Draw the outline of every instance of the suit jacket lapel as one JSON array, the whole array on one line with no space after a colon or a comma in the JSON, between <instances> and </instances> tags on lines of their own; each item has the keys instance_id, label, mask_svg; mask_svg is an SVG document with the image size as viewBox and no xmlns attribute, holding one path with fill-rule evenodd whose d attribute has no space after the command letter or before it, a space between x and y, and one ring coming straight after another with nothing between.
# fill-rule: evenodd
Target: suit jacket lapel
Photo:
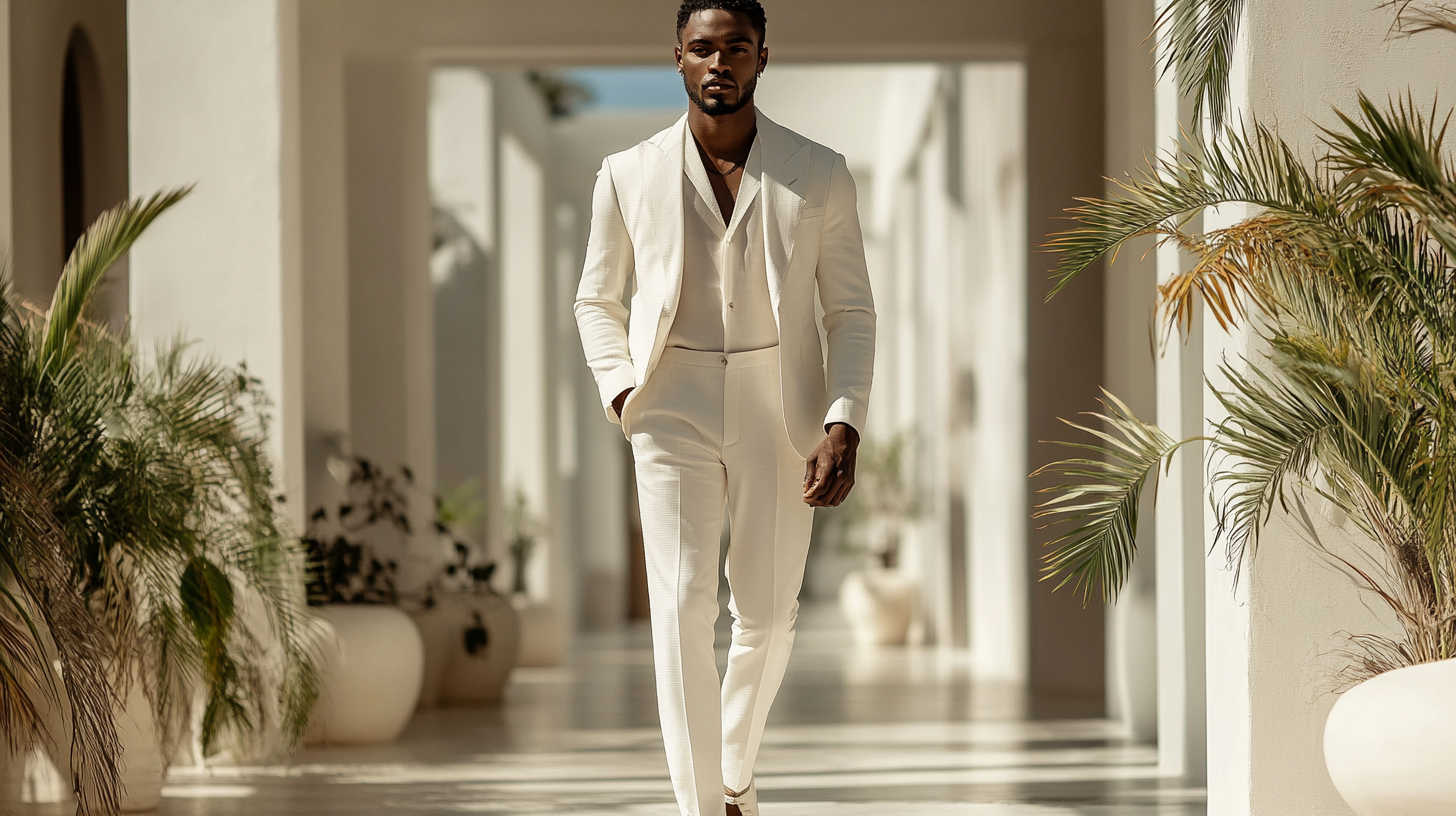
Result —
<instances>
[{"instance_id":1,"label":"suit jacket lapel","mask_svg":"<svg viewBox=\"0 0 1456 816\"><path fill-rule=\"evenodd\" d=\"M793 254L796 233L805 203L804 192L808 185L810 151L806 143L797 139L788 131L759 113L758 130L763 150L763 178L759 194L763 208L764 239L768 285L776 319L784 280Z\"/></svg>"},{"instance_id":2,"label":"suit jacket lapel","mask_svg":"<svg viewBox=\"0 0 1456 816\"><path fill-rule=\"evenodd\" d=\"M685 234L683 189L684 181L684 150L688 119L685 114L675 125L662 132L652 143L664 152L657 160L645 162L642 190L645 199L642 210L648 219L645 228L654 234L654 243L662 249L661 275L662 308L659 315L658 345L670 326L671 314L675 313L680 295L683 275Z\"/></svg>"}]
</instances>

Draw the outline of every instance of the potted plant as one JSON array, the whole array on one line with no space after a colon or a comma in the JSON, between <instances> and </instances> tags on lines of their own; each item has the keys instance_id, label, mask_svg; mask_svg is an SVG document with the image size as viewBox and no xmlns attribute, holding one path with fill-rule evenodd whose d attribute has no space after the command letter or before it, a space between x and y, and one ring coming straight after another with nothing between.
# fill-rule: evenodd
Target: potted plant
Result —
<instances>
[{"instance_id":1,"label":"potted plant","mask_svg":"<svg viewBox=\"0 0 1456 816\"><path fill-rule=\"evenodd\" d=\"M266 451L266 402L247 371L190 358L180 342L163 348L154 361L142 366L130 340L83 317L106 272L155 218L187 194L179 190L124 204L102 215L77 243L62 273L51 306L44 312L22 306L0 285L0 492L0 638L4 652L0 714L11 750L45 746L64 777L73 780L81 812L108 814L156 807L169 748L200 698L199 739L210 750L228 735L246 738L277 727L287 748L297 741L312 705L317 683L308 650L296 546L280 530L273 476ZM245 614L245 608L261 610L259 620Z\"/></svg>"},{"instance_id":2,"label":"potted plant","mask_svg":"<svg viewBox=\"0 0 1456 816\"><path fill-rule=\"evenodd\" d=\"M502 532L513 567L511 599L520 619L521 643L516 664L526 667L559 666L564 658L565 647L559 612L550 603L533 600L530 595L527 580L528 568L540 537L545 529L545 523L533 510L524 491L516 489L511 497Z\"/></svg>"},{"instance_id":3,"label":"potted plant","mask_svg":"<svg viewBox=\"0 0 1456 816\"><path fill-rule=\"evenodd\" d=\"M500 702L516 660L521 642L519 616L509 600L494 591L490 583L496 570L496 563L480 560L476 548L461 537L460 531L472 527L484 510L484 503L475 498L475 483L468 482L437 498L435 529L449 555L443 572L427 587L423 605L414 615L425 641L425 678L419 706L486 704Z\"/></svg>"},{"instance_id":4,"label":"potted plant","mask_svg":"<svg viewBox=\"0 0 1456 816\"><path fill-rule=\"evenodd\" d=\"M1381 108L1362 96L1357 112L1323 134L1322 156L1310 167L1272 131L1257 124L1161 161L1150 172L1124 181L1116 199L1087 201L1073 213L1081 224L1051 241L1060 255L1058 289L1132 237L1153 234L1178 243L1197 258L1193 267L1160 287L1159 306L1165 336L1189 321L1196 297L1223 328L1243 326L1260 341L1242 360L1221 367L1226 386L1214 391L1228 415L1208 436L1216 527L1233 565L1251 556L1273 509L1311 498L1367 536L1379 569L1338 559L1351 576L1394 610L1403 630L1397 638L1360 634L1346 674L1354 686L1339 698L1327 724L1324 749L1332 780L1354 809L1368 815L1456 812L1456 735L1437 724L1456 714L1449 692L1456 682L1456 376L1456 171L1443 148L1444 128L1401 99ZM1069 522L1046 558L1048 577L1111 597L1123 583L1135 552L1138 495L1183 443L1144 423L1108 394L1102 428L1079 427L1094 440L1070 445L1082 453L1043 470L1065 481L1049 489L1040 517ZM1228 43L1209 33L1228 29L1230 9L1204 16L1187 0L1174 4L1165 20L1195 93L1218 96ZM1230 201L1253 205L1258 212L1232 227L1201 234L1188 231L1189 215ZM1420 9L1430 26L1456 30L1450 12L1434 6Z\"/></svg>"},{"instance_id":5,"label":"potted plant","mask_svg":"<svg viewBox=\"0 0 1456 816\"><path fill-rule=\"evenodd\" d=\"M904 456L909 436L902 433L883 441L867 437L859 448L856 467L856 489L836 512L840 527L839 552L862 559L863 566L848 573L839 587L840 606L855 642L862 646L906 644L911 625L918 614L919 594L916 582L897 568L903 525L920 514L917 496L904 475Z\"/></svg>"},{"instance_id":6,"label":"potted plant","mask_svg":"<svg viewBox=\"0 0 1456 816\"><path fill-rule=\"evenodd\" d=\"M406 535L411 532L406 499L395 477L366 459L355 457L347 483L347 495L332 517L323 507L312 513L310 530L303 540L309 554L308 600L328 630L322 639L321 686L319 701L306 740L312 743L380 743L394 741L405 728L419 700L424 674L424 645L413 619L398 608L399 597L394 580L397 564L377 558L369 544L357 539L362 532L382 526ZM400 469L406 484L413 481L408 469Z\"/></svg>"}]
</instances>

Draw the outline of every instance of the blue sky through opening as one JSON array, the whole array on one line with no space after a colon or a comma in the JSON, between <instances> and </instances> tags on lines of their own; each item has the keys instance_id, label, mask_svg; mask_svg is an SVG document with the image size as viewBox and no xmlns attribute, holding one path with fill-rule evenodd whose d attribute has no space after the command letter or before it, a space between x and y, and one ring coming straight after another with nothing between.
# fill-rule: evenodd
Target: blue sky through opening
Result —
<instances>
[{"instance_id":1,"label":"blue sky through opening","mask_svg":"<svg viewBox=\"0 0 1456 816\"><path fill-rule=\"evenodd\" d=\"M629 109L633 110L681 108L686 100L681 78L670 65L657 66L603 67L575 69L566 72L566 76L591 88L595 99L585 110Z\"/></svg>"}]
</instances>

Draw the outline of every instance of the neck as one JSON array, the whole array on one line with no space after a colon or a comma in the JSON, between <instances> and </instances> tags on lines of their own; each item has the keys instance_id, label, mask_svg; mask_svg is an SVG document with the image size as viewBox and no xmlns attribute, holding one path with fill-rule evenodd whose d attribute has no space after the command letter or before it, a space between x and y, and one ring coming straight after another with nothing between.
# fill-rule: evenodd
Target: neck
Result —
<instances>
[{"instance_id":1,"label":"neck","mask_svg":"<svg viewBox=\"0 0 1456 816\"><path fill-rule=\"evenodd\" d=\"M688 126L701 148L712 157L735 161L745 161L756 132L756 109L751 101L744 108L732 114L716 117L710 116L695 107L689 109Z\"/></svg>"}]
</instances>

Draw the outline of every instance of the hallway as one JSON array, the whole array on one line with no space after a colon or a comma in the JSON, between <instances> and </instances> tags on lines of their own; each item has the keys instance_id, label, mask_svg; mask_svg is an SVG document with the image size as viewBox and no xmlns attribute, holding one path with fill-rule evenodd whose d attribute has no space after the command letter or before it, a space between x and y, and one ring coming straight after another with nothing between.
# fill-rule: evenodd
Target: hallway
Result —
<instances>
[{"instance_id":1,"label":"hallway","mask_svg":"<svg viewBox=\"0 0 1456 816\"><path fill-rule=\"evenodd\" d=\"M806 607L794 659L777 703L758 769L765 810L770 816L848 814L1006 816L1204 816L1203 792L1157 777L1153 747L1127 744L1115 724L1102 720L1017 721L1018 693L971 683L964 653L931 649L855 650L833 606ZM174 769L161 813L218 816L433 814L575 814L579 816L670 816L674 813L656 720L647 630L643 628L582 636L566 668L517 670L506 706L493 709L446 709L420 712L401 740L393 745L302 751L289 767L215 768L205 778ZM726 612L720 620L720 647L726 643Z\"/></svg>"}]
</instances>

